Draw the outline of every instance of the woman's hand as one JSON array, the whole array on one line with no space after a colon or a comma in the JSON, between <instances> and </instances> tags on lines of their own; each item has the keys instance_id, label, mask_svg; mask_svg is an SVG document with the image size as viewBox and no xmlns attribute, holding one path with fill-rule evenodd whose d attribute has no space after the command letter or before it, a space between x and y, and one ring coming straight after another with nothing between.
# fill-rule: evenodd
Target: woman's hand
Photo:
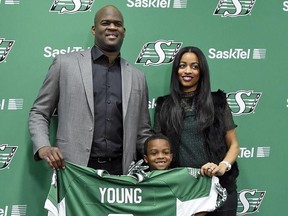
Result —
<instances>
[{"instance_id":1,"label":"woman's hand","mask_svg":"<svg viewBox=\"0 0 288 216\"><path fill-rule=\"evenodd\" d=\"M220 176L224 175L225 171L226 173L227 167L225 164L221 163L218 166L217 164L208 162L209 163L204 164L201 168L201 174L204 175L211 176L209 177L216 176Z\"/></svg>"}]
</instances>

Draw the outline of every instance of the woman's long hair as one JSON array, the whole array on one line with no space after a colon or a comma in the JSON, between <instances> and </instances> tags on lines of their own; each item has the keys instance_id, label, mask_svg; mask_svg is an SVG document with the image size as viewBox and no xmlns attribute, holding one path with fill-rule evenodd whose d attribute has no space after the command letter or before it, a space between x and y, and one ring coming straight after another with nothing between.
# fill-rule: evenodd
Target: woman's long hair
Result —
<instances>
[{"instance_id":1,"label":"woman's long hair","mask_svg":"<svg viewBox=\"0 0 288 216\"><path fill-rule=\"evenodd\" d=\"M183 110L180 103L181 101L181 96L183 93L181 85L178 78L178 74L179 64L183 55L188 52L192 52L198 57L200 72L200 78L196 89L194 98L195 102L196 114L199 125L201 130L203 131L213 123L214 117L214 108L211 93L210 80L209 69L207 61L205 56L199 48L191 46L186 47L182 47L176 55L173 63L172 70L170 86L170 96L164 103L160 112L160 121L163 126L169 130L168 132L179 136L182 127L183 117Z\"/></svg>"}]
</instances>

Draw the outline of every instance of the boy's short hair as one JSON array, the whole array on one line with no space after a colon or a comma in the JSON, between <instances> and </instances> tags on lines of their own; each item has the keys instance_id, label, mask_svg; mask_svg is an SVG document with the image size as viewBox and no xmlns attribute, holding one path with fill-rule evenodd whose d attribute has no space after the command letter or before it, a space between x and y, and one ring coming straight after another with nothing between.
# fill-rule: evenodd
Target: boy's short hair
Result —
<instances>
[{"instance_id":1,"label":"boy's short hair","mask_svg":"<svg viewBox=\"0 0 288 216\"><path fill-rule=\"evenodd\" d=\"M156 134L155 134L146 139L145 143L144 144L144 155L147 155L148 143L151 141L158 139L163 139L167 141L170 147L171 152L172 154L172 148L169 138L164 135L160 133Z\"/></svg>"}]
</instances>

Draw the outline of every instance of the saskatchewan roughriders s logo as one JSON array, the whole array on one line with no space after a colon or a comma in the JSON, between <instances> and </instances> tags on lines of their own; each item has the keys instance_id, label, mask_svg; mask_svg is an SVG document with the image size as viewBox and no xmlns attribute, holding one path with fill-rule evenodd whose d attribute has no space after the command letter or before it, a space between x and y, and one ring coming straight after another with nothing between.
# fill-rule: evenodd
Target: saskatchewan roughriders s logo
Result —
<instances>
[{"instance_id":1,"label":"saskatchewan roughriders s logo","mask_svg":"<svg viewBox=\"0 0 288 216\"><path fill-rule=\"evenodd\" d=\"M15 42L15 40L5 40L5 38L0 38L0 63L6 62L5 61L5 60L10 52Z\"/></svg>"},{"instance_id":2,"label":"saskatchewan roughriders s logo","mask_svg":"<svg viewBox=\"0 0 288 216\"><path fill-rule=\"evenodd\" d=\"M18 147L16 146L8 146L8 144L1 144L0 147L0 170L7 168L12 160L15 154Z\"/></svg>"},{"instance_id":3,"label":"saskatchewan roughriders s logo","mask_svg":"<svg viewBox=\"0 0 288 216\"><path fill-rule=\"evenodd\" d=\"M262 202L266 193L266 191L259 191L256 189L244 189L238 193L238 200L237 215L241 215L252 214L260 211L259 210L259 209Z\"/></svg>"},{"instance_id":4,"label":"saskatchewan roughriders s logo","mask_svg":"<svg viewBox=\"0 0 288 216\"><path fill-rule=\"evenodd\" d=\"M92 6L94 2L94 0L54 0L52 5L49 11L52 12L56 12L60 14L69 13L85 12L89 11Z\"/></svg>"},{"instance_id":5,"label":"saskatchewan roughriders s logo","mask_svg":"<svg viewBox=\"0 0 288 216\"><path fill-rule=\"evenodd\" d=\"M237 116L245 114L249 114L254 113L256 107L262 94L261 92L255 92L252 90L238 90L240 91L227 93L226 97L227 99L228 104L231 110L233 115Z\"/></svg>"},{"instance_id":6,"label":"saskatchewan roughriders s logo","mask_svg":"<svg viewBox=\"0 0 288 216\"><path fill-rule=\"evenodd\" d=\"M155 42L149 42L145 44L139 54L137 59L135 63L138 64L142 64L145 66L158 66L162 64L168 64L172 62L176 54L182 46L182 42L175 42L172 40L159 40Z\"/></svg>"},{"instance_id":7,"label":"saskatchewan roughriders s logo","mask_svg":"<svg viewBox=\"0 0 288 216\"><path fill-rule=\"evenodd\" d=\"M246 16L250 14L256 2L256 0L219 0L218 4L213 14L214 15L220 15L223 17L229 17Z\"/></svg>"}]
</instances>

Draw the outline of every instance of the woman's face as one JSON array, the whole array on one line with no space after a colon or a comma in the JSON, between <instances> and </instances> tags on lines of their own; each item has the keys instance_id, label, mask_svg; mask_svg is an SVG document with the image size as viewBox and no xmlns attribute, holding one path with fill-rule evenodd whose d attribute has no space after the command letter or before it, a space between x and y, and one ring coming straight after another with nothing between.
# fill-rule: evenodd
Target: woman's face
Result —
<instances>
[{"instance_id":1,"label":"woman's face","mask_svg":"<svg viewBox=\"0 0 288 216\"><path fill-rule=\"evenodd\" d=\"M183 54L178 67L178 79L180 83L183 92L188 92L195 91L197 87L199 79L200 79L200 71L198 58L195 53L190 52L186 52L188 53Z\"/></svg>"}]
</instances>

